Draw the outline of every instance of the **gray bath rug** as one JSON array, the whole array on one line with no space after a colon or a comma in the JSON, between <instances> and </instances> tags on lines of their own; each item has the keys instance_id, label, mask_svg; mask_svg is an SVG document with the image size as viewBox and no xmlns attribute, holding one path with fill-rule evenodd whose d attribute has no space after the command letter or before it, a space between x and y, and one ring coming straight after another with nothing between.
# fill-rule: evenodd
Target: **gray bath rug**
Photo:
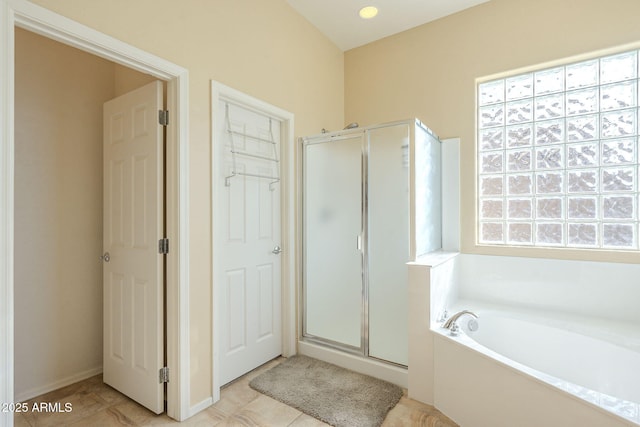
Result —
<instances>
[{"instance_id":1,"label":"gray bath rug","mask_svg":"<svg viewBox=\"0 0 640 427\"><path fill-rule=\"evenodd\" d=\"M398 386L369 376L364 375L315 359L304 356L293 356L252 380L249 385L254 389L322 421L337 427L377 427L381 425L388 411L392 409L404 394Z\"/></svg>"}]
</instances>

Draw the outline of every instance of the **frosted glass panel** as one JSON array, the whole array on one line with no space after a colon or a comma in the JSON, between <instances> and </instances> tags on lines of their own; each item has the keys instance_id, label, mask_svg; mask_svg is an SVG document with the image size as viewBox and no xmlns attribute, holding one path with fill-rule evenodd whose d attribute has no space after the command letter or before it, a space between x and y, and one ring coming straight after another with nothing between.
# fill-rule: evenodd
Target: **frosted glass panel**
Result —
<instances>
[{"instance_id":1,"label":"frosted glass panel","mask_svg":"<svg viewBox=\"0 0 640 427\"><path fill-rule=\"evenodd\" d=\"M442 223L441 164L441 144L439 140L420 127L416 127L415 134L415 179L414 183L415 193L415 208L416 258L420 256L442 248ZM487 176L483 188L486 194L502 195L503 187L502 177Z\"/></svg>"},{"instance_id":2,"label":"frosted glass panel","mask_svg":"<svg viewBox=\"0 0 640 427\"><path fill-rule=\"evenodd\" d=\"M362 312L362 253L357 246L357 239L362 230L362 134L352 138L314 144L304 145L304 256L305 318L306 334L354 347L361 348Z\"/></svg>"},{"instance_id":3,"label":"frosted glass panel","mask_svg":"<svg viewBox=\"0 0 640 427\"><path fill-rule=\"evenodd\" d=\"M406 262L410 260L409 199L409 127L406 123L394 126L372 129L369 134L368 177L368 251L369 293L369 355L381 359L404 365L408 365L408 282Z\"/></svg>"}]
</instances>

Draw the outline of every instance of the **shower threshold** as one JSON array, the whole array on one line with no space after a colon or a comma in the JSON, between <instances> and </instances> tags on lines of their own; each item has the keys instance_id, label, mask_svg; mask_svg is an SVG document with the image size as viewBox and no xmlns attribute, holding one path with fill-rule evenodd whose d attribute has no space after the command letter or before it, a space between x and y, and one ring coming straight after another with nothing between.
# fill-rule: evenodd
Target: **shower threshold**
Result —
<instances>
[{"instance_id":1,"label":"shower threshold","mask_svg":"<svg viewBox=\"0 0 640 427\"><path fill-rule=\"evenodd\" d=\"M408 368L374 358L362 356L362 354L349 352L329 347L325 344L318 344L305 339L298 340L298 353L307 356L311 357L349 369L354 371L390 382L404 388L408 388Z\"/></svg>"}]
</instances>

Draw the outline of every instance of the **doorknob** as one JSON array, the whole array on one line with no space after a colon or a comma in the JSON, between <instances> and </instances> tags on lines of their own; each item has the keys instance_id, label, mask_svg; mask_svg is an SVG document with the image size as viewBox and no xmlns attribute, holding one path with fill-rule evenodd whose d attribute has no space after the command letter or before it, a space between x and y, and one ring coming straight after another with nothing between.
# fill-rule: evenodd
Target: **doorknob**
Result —
<instances>
[{"instance_id":1,"label":"doorknob","mask_svg":"<svg viewBox=\"0 0 640 427\"><path fill-rule=\"evenodd\" d=\"M109 262L110 260L110 256L109 252L105 252L102 256L98 257L101 258L99 259L105 262Z\"/></svg>"},{"instance_id":2,"label":"doorknob","mask_svg":"<svg viewBox=\"0 0 640 427\"><path fill-rule=\"evenodd\" d=\"M282 251L281 247L276 245L272 251L273 254L277 254L276 255L281 253Z\"/></svg>"}]
</instances>

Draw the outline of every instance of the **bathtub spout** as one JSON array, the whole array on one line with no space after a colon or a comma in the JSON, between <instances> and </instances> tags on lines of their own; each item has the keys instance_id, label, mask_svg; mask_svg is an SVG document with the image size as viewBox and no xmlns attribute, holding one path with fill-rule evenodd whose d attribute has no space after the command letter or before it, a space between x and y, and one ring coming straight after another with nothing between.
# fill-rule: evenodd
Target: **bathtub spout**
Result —
<instances>
[{"instance_id":1,"label":"bathtub spout","mask_svg":"<svg viewBox=\"0 0 640 427\"><path fill-rule=\"evenodd\" d=\"M475 318L479 318L476 314L468 310L464 310L455 314L445 321L443 325L443 328L449 329L454 336L459 334L459 328L456 322L459 318L466 314L470 315Z\"/></svg>"}]
</instances>

